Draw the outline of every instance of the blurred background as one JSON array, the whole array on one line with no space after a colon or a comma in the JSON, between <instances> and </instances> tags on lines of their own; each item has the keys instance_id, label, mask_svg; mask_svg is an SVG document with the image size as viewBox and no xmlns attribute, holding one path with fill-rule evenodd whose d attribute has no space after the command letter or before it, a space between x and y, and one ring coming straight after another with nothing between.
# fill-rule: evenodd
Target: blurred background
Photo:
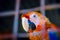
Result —
<instances>
[{"instance_id":1,"label":"blurred background","mask_svg":"<svg viewBox=\"0 0 60 40\"><path fill-rule=\"evenodd\" d=\"M21 25L21 15L28 12L28 11L37 11L37 12L41 12L40 8L41 9L41 0L20 0L20 1L18 0L18 3L16 3L16 0L0 0L0 38L5 38L1 40L4 40L5 39L5 40L9 40L9 39L12 40L12 38L14 38L14 34L15 34L15 36L17 38L17 40L19 40L24 38L25 40L29 40L28 36L26 36L27 34L22 27L22 25ZM60 28L60 0L43 0L43 2L45 3L44 6L45 7L45 16L48 17L51 22L54 23L55 25L57 25L58 28ZM17 6L18 8L16 8ZM23 37L22 35L24 35ZM57 40L59 40L59 38ZM17 12L17 15L16 15ZM20 4L18 5L18 4ZM16 34L18 34L16 35ZM10 36L8 37L8 36ZM19 7L18 6L19 6ZM16 28L17 27L17 28Z\"/></svg>"}]
</instances>

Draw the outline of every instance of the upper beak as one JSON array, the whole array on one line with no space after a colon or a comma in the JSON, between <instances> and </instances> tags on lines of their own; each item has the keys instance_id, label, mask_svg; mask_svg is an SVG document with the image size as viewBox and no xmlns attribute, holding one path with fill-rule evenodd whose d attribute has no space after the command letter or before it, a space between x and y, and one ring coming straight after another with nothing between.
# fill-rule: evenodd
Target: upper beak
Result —
<instances>
[{"instance_id":1,"label":"upper beak","mask_svg":"<svg viewBox=\"0 0 60 40\"><path fill-rule=\"evenodd\" d=\"M29 29L28 19L24 17L22 17L22 24L23 28L27 33Z\"/></svg>"},{"instance_id":2,"label":"upper beak","mask_svg":"<svg viewBox=\"0 0 60 40\"><path fill-rule=\"evenodd\" d=\"M29 21L29 15L28 14L24 14L20 17L22 18L22 24L23 28L27 33L29 29L28 19Z\"/></svg>"}]
</instances>

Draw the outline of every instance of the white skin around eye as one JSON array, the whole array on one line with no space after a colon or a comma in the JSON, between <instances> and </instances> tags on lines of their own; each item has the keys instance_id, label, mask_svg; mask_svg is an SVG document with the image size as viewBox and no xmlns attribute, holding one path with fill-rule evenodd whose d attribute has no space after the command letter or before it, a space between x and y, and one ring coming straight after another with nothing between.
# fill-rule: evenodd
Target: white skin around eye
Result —
<instances>
[{"instance_id":1,"label":"white skin around eye","mask_svg":"<svg viewBox=\"0 0 60 40\"><path fill-rule=\"evenodd\" d=\"M38 16L36 14L32 14L31 16L30 14L30 21L32 21L36 26L37 28L37 24L38 25L40 21Z\"/></svg>"}]
</instances>

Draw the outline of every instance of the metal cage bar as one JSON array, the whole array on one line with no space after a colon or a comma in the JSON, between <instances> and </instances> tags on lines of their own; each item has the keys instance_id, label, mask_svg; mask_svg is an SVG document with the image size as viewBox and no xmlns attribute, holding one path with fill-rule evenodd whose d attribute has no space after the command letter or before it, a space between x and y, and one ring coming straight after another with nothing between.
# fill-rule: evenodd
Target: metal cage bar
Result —
<instances>
[{"instance_id":1,"label":"metal cage bar","mask_svg":"<svg viewBox=\"0 0 60 40\"><path fill-rule=\"evenodd\" d=\"M41 10L40 10L43 16L42 19L43 17L42 21L43 25L42 23L42 31L41 29L42 33L42 40L45 40L44 36L45 34L45 24L44 20L45 14L45 0L40 0L41 6Z\"/></svg>"},{"instance_id":2,"label":"metal cage bar","mask_svg":"<svg viewBox=\"0 0 60 40\"><path fill-rule=\"evenodd\" d=\"M48 10L60 8L60 4L53 4L51 5L47 5L45 6L45 10ZM37 7L28 9L20 10L19 9L19 13L25 13L29 11L38 11L42 8L40 7ZM6 12L2 12L1 11L0 16L8 16L16 14L15 13L15 11L10 11Z\"/></svg>"},{"instance_id":3,"label":"metal cage bar","mask_svg":"<svg viewBox=\"0 0 60 40\"><path fill-rule=\"evenodd\" d=\"M20 0L16 0L15 12L14 17L13 29L13 34L16 35L17 38L18 30L18 22L19 12ZM16 38L12 39L15 40L16 40Z\"/></svg>"}]
</instances>

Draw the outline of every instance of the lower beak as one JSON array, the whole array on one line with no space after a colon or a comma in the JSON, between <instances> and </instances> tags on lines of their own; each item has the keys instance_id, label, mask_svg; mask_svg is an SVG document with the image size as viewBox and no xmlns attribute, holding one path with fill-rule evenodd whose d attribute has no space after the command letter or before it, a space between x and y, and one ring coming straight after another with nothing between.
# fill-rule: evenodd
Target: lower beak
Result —
<instances>
[{"instance_id":1,"label":"lower beak","mask_svg":"<svg viewBox=\"0 0 60 40\"><path fill-rule=\"evenodd\" d=\"M32 22L29 20L28 19L29 26L29 30L35 30L36 29L36 25Z\"/></svg>"}]
</instances>

